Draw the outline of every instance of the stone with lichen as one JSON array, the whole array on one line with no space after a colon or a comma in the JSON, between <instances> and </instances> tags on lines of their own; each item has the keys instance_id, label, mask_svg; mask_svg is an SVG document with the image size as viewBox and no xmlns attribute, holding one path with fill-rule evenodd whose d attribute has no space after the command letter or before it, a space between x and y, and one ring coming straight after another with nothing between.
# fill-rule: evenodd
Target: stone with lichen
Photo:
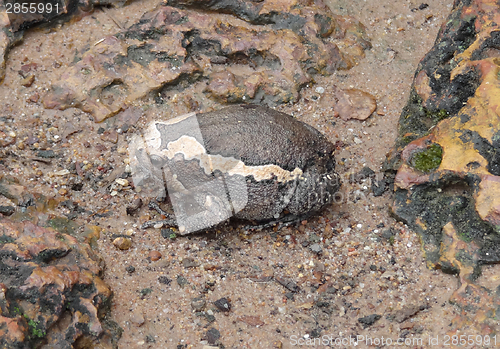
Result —
<instances>
[{"instance_id":1,"label":"stone with lichen","mask_svg":"<svg viewBox=\"0 0 500 349\"><path fill-rule=\"evenodd\" d=\"M49 228L44 228L27 221L17 223L5 219L0 221L0 348L28 348L33 347L50 348L74 348L76 343L98 343L103 348L116 348L116 325L103 320L111 300L112 292L100 277L102 270L100 266L100 259L92 250L88 244L78 242L76 238Z\"/></svg>"},{"instance_id":2,"label":"stone with lichen","mask_svg":"<svg viewBox=\"0 0 500 349\"><path fill-rule=\"evenodd\" d=\"M491 331L500 300L493 290L476 285L475 281L480 274L482 264L500 262L500 154L499 86L500 62L498 56L500 29L497 19L500 13L500 4L485 0L456 1L453 11L441 30L434 47L422 60L416 72L410 99L400 118L399 133L395 148L388 158L387 167L397 171L395 182L395 201L392 208L394 213L420 235L428 266L459 275L460 286L451 299L463 310L461 316L454 320L455 329L471 324L487 335Z\"/></svg>"}]
</instances>

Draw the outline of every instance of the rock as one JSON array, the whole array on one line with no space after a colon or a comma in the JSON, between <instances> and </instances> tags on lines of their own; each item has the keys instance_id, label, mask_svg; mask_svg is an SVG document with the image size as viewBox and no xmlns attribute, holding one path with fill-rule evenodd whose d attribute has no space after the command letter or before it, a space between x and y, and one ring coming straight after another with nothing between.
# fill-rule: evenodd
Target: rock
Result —
<instances>
[{"instance_id":1,"label":"rock","mask_svg":"<svg viewBox=\"0 0 500 349\"><path fill-rule=\"evenodd\" d=\"M375 176L375 172L369 167L368 166L364 166L363 168L354 175L355 179L356 182L360 182L360 181L365 179L372 178Z\"/></svg>"},{"instance_id":2,"label":"rock","mask_svg":"<svg viewBox=\"0 0 500 349\"><path fill-rule=\"evenodd\" d=\"M360 318L358 318L358 322L362 324L364 329L365 328L366 328L373 325L373 324L381 318L381 315L377 314L373 314Z\"/></svg>"},{"instance_id":3,"label":"rock","mask_svg":"<svg viewBox=\"0 0 500 349\"><path fill-rule=\"evenodd\" d=\"M392 190L394 182L394 175L389 174L385 173L382 179L378 180L375 177L372 181L371 189L374 196L377 197L383 195L386 191L391 189Z\"/></svg>"},{"instance_id":4,"label":"rock","mask_svg":"<svg viewBox=\"0 0 500 349\"><path fill-rule=\"evenodd\" d=\"M0 244L0 271L0 290L2 309L0 316L0 336L2 345L6 348L23 348L34 347L36 342L52 348L71 348L78 343L86 342L91 346L97 346L97 338L101 337L103 347L110 348L102 337L111 335L108 330L113 321L103 320L110 315L104 309L110 309L112 292L109 288L99 277L102 272L99 262L100 258L95 254L87 243L80 243L76 238L49 228L43 228L27 221L17 223L4 219L0 221L0 229L4 243ZM120 334L114 333L115 340Z\"/></svg>"},{"instance_id":5,"label":"rock","mask_svg":"<svg viewBox=\"0 0 500 349\"><path fill-rule=\"evenodd\" d=\"M401 323L414 316L421 311L427 309L429 305L408 305L410 306L405 306L391 314L387 317L399 323Z\"/></svg>"},{"instance_id":6,"label":"rock","mask_svg":"<svg viewBox=\"0 0 500 349\"><path fill-rule=\"evenodd\" d=\"M157 261L162 258L162 254L158 251L154 250L152 251L150 251L148 255L148 259L151 261Z\"/></svg>"},{"instance_id":7,"label":"rock","mask_svg":"<svg viewBox=\"0 0 500 349\"><path fill-rule=\"evenodd\" d=\"M206 338L209 344L216 344L220 337L220 333L217 329L213 328L211 328L207 331L206 336Z\"/></svg>"},{"instance_id":8,"label":"rock","mask_svg":"<svg viewBox=\"0 0 500 349\"><path fill-rule=\"evenodd\" d=\"M159 283L164 284L168 286L171 284L172 280L167 277L168 276L161 275L163 276L159 276L158 281Z\"/></svg>"},{"instance_id":9,"label":"rock","mask_svg":"<svg viewBox=\"0 0 500 349\"><path fill-rule=\"evenodd\" d=\"M21 85L25 87L30 87L33 83L35 79L35 75L31 74L30 73L27 77L22 80L21 81Z\"/></svg>"},{"instance_id":10,"label":"rock","mask_svg":"<svg viewBox=\"0 0 500 349\"><path fill-rule=\"evenodd\" d=\"M131 315L130 320L132 323L139 327L143 325L145 321L143 314L141 311L136 309Z\"/></svg>"},{"instance_id":11,"label":"rock","mask_svg":"<svg viewBox=\"0 0 500 349\"><path fill-rule=\"evenodd\" d=\"M57 154L52 150L41 150L37 151L37 156L41 158L56 158L57 156Z\"/></svg>"},{"instance_id":12,"label":"rock","mask_svg":"<svg viewBox=\"0 0 500 349\"><path fill-rule=\"evenodd\" d=\"M330 74L339 69L348 69L364 54L364 50L371 46L366 37L363 25L351 18L343 18L333 14L327 6L303 0L293 2L264 0L256 3L248 1L229 2L217 0L213 1L166 1L125 30L108 37L84 53L64 72L59 80L43 98L43 103L46 108L66 109L76 107L93 114L95 120L99 122L121 111L136 100L144 97L153 91L161 91L163 86L202 85L207 96L224 103L241 103L273 104L297 101L300 88L312 81L312 74ZM162 95L169 91L163 91L158 98L158 103L162 103ZM334 44L331 38L335 38L341 45ZM350 48L343 53L339 47ZM195 11L206 7L209 11Z\"/></svg>"},{"instance_id":13,"label":"rock","mask_svg":"<svg viewBox=\"0 0 500 349\"><path fill-rule=\"evenodd\" d=\"M190 257L187 257L182 260L182 264L184 268L192 268L197 267L200 265L194 259Z\"/></svg>"},{"instance_id":14,"label":"rock","mask_svg":"<svg viewBox=\"0 0 500 349\"><path fill-rule=\"evenodd\" d=\"M141 198L136 198L131 204L126 207L126 211L128 215L132 215L138 211L142 206L143 203Z\"/></svg>"},{"instance_id":15,"label":"rock","mask_svg":"<svg viewBox=\"0 0 500 349\"><path fill-rule=\"evenodd\" d=\"M349 89L343 90L339 89L335 92L335 96L338 101L334 108L339 115L340 118L344 120L354 119L363 120L367 119L376 109L377 105L374 97L368 93L357 89Z\"/></svg>"},{"instance_id":16,"label":"rock","mask_svg":"<svg viewBox=\"0 0 500 349\"><path fill-rule=\"evenodd\" d=\"M309 249L313 252L318 254L322 253L322 249L320 244L316 243L315 243L311 245L310 244Z\"/></svg>"},{"instance_id":17,"label":"rock","mask_svg":"<svg viewBox=\"0 0 500 349\"><path fill-rule=\"evenodd\" d=\"M132 241L130 238L126 237L119 237L115 239L114 238L113 243L114 245L121 250L127 250L131 247L132 243Z\"/></svg>"},{"instance_id":18,"label":"rock","mask_svg":"<svg viewBox=\"0 0 500 349\"><path fill-rule=\"evenodd\" d=\"M206 301L202 298L198 297L191 299L191 305L192 309L198 312L202 311L205 307L206 305Z\"/></svg>"},{"instance_id":19,"label":"rock","mask_svg":"<svg viewBox=\"0 0 500 349\"><path fill-rule=\"evenodd\" d=\"M42 11L38 11L20 14L11 13L11 14L4 13L4 16L0 22L1 33L0 36L0 81L2 81L5 75L5 62L6 56L12 47L19 43L23 40L24 32L28 28L41 23L46 23L57 18L60 20L67 20L72 17L67 14L78 14L82 15L86 13L91 13L94 6L103 5L123 6L128 1L126 0L68 0L59 3L59 11L54 10L49 12L47 8ZM26 80L31 75L34 79L34 75L26 73L37 69L37 63L30 63L22 66L19 72Z\"/></svg>"},{"instance_id":20,"label":"rock","mask_svg":"<svg viewBox=\"0 0 500 349\"><path fill-rule=\"evenodd\" d=\"M229 312L231 309L231 305L230 301L226 298L223 297L215 301L214 304L220 311L225 312Z\"/></svg>"},{"instance_id":21,"label":"rock","mask_svg":"<svg viewBox=\"0 0 500 349\"><path fill-rule=\"evenodd\" d=\"M500 126L498 121L499 65L491 53L496 50L500 29L497 18L500 12L500 4L492 4L485 0L457 1L453 10L438 36L435 45L418 66L408 102L400 116L398 139L384 166L388 171L397 171L394 183L395 191L395 200L392 206L393 213L419 234L428 266L459 275L459 288L452 297L462 309L468 310L461 315L467 324L458 327L469 326L469 321L478 321L472 327L483 328L494 316L492 312L500 302L499 296L485 296L494 292L474 284L483 264L500 263L500 244L498 237L500 230Z\"/></svg>"},{"instance_id":22,"label":"rock","mask_svg":"<svg viewBox=\"0 0 500 349\"><path fill-rule=\"evenodd\" d=\"M8 216L12 215L15 211L15 207L11 206L0 206L0 214L5 215L3 216Z\"/></svg>"},{"instance_id":23,"label":"rock","mask_svg":"<svg viewBox=\"0 0 500 349\"><path fill-rule=\"evenodd\" d=\"M184 276L180 275L177 278L177 282L180 287L182 288L189 283L188 281Z\"/></svg>"},{"instance_id":24,"label":"rock","mask_svg":"<svg viewBox=\"0 0 500 349\"><path fill-rule=\"evenodd\" d=\"M107 130L100 135L101 140L108 142L110 142L116 144L118 140L118 133L113 129L109 130Z\"/></svg>"},{"instance_id":25,"label":"rock","mask_svg":"<svg viewBox=\"0 0 500 349\"><path fill-rule=\"evenodd\" d=\"M291 280L285 278L279 277L275 277L275 279L276 281L287 289L293 292L298 292L300 289L298 285L294 282Z\"/></svg>"}]
</instances>

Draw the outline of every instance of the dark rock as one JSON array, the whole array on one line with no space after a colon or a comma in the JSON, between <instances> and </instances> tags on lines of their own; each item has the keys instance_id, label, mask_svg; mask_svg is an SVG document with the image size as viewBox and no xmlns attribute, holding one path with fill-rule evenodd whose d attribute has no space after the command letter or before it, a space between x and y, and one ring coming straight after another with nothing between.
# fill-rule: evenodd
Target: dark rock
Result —
<instances>
[{"instance_id":1,"label":"dark rock","mask_svg":"<svg viewBox=\"0 0 500 349\"><path fill-rule=\"evenodd\" d=\"M166 276L163 275L158 277L158 281L162 284L164 284L168 286L171 284L172 280L170 279Z\"/></svg>"},{"instance_id":2,"label":"dark rock","mask_svg":"<svg viewBox=\"0 0 500 349\"><path fill-rule=\"evenodd\" d=\"M180 275L177 278L177 282L180 287L182 288L189 283L188 281L184 276Z\"/></svg>"},{"instance_id":3,"label":"dark rock","mask_svg":"<svg viewBox=\"0 0 500 349\"><path fill-rule=\"evenodd\" d=\"M214 328L211 328L207 331L206 336L206 340L207 340L209 344L213 345L217 343L221 336L219 331L218 330Z\"/></svg>"},{"instance_id":4,"label":"dark rock","mask_svg":"<svg viewBox=\"0 0 500 349\"><path fill-rule=\"evenodd\" d=\"M286 292L285 295L286 298L293 301L294 299L295 293L293 292Z\"/></svg>"},{"instance_id":5,"label":"dark rock","mask_svg":"<svg viewBox=\"0 0 500 349\"><path fill-rule=\"evenodd\" d=\"M363 180L370 178L372 178L375 176L375 172L368 167L366 166L356 173L352 174L350 177L350 182L352 183L356 182L359 183Z\"/></svg>"},{"instance_id":6,"label":"dark rock","mask_svg":"<svg viewBox=\"0 0 500 349\"><path fill-rule=\"evenodd\" d=\"M127 266L126 269L127 272L131 274L131 273L135 272L136 268L135 270L135 267L131 266Z\"/></svg>"},{"instance_id":7,"label":"dark rock","mask_svg":"<svg viewBox=\"0 0 500 349\"><path fill-rule=\"evenodd\" d=\"M161 236L166 239L176 235L174 230L170 228L162 228L160 232Z\"/></svg>"},{"instance_id":8,"label":"dark rock","mask_svg":"<svg viewBox=\"0 0 500 349\"><path fill-rule=\"evenodd\" d=\"M40 150L37 152L37 156L41 158L56 158L57 156L57 154L52 150Z\"/></svg>"},{"instance_id":9,"label":"dark rock","mask_svg":"<svg viewBox=\"0 0 500 349\"><path fill-rule=\"evenodd\" d=\"M363 328L366 328L372 325L381 318L381 315L377 314L373 314L360 318L358 318L358 322L360 322L363 326Z\"/></svg>"},{"instance_id":10,"label":"dark rock","mask_svg":"<svg viewBox=\"0 0 500 349\"><path fill-rule=\"evenodd\" d=\"M291 280L284 278L279 277L275 277L275 280L281 285L290 291L294 292L298 292L300 288L299 287L296 283Z\"/></svg>"},{"instance_id":11,"label":"dark rock","mask_svg":"<svg viewBox=\"0 0 500 349\"><path fill-rule=\"evenodd\" d=\"M388 190L392 190L394 186L394 178L393 174L392 176L386 173L383 177L382 179L378 180L376 178L372 179L372 183L371 188L372 192L375 197L381 196Z\"/></svg>"},{"instance_id":12,"label":"dark rock","mask_svg":"<svg viewBox=\"0 0 500 349\"><path fill-rule=\"evenodd\" d=\"M72 184L71 189L71 190L76 191L81 191L83 187L83 183L74 183L76 184Z\"/></svg>"},{"instance_id":13,"label":"dark rock","mask_svg":"<svg viewBox=\"0 0 500 349\"><path fill-rule=\"evenodd\" d=\"M231 304L228 299L223 297L215 301L214 304L217 308L218 309L223 312L229 312L231 309Z\"/></svg>"},{"instance_id":14,"label":"dark rock","mask_svg":"<svg viewBox=\"0 0 500 349\"><path fill-rule=\"evenodd\" d=\"M0 206L0 214L7 216L8 216L12 215L15 211L15 207L11 206Z\"/></svg>"}]
</instances>

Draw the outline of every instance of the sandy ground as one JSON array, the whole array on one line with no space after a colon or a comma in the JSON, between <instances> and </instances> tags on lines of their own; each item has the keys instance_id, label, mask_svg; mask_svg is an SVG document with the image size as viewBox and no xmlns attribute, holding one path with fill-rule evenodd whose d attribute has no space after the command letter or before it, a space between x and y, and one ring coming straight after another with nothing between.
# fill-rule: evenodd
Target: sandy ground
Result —
<instances>
[{"instance_id":1,"label":"sandy ground","mask_svg":"<svg viewBox=\"0 0 500 349\"><path fill-rule=\"evenodd\" d=\"M375 198L371 192L369 180L349 184L348 176L367 166L378 173L396 135L398 117L407 100L415 68L421 58L431 48L439 28L451 10L452 0L432 0L425 3L405 0L389 1L328 1L335 13L354 16L366 25L373 47L355 68L326 77L317 77L316 84L305 89L299 102L277 108L317 128L333 142L341 141L346 144L337 154L338 170L344 179L341 200L307 222L295 227L249 233L236 226L225 226L215 232L171 239L162 237L159 230L140 230L140 221L149 214L145 207L138 216L126 216L125 207L136 197L133 191L121 190L116 197L101 189L85 185L82 191L70 190L75 179L53 174L76 161L85 164L83 172L101 171L104 178L109 164L119 167L124 165L129 134L120 134L116 145L101 137L102 130L119 127L115 118L96 125L89 115L74 108L64 111L44 110L40 103L28 101L43 93L73 59L76 51L132 24L144 12L155 7L155 0L132 3L127 8L98 10L92 15L56 28L30 31L22 44L13 49L8 57L6 78L0 89L2 125L14 129L19 140L33 136L31 147L10 149L20 157L9 156L5 162L9 174L16 176L31 190L58 197L66 196L85 209L98 214L77 216L76 222L95 224L104 228L98 247L106 263L105 280L115 293L112 315L124 330L119 348L200 348L215 341L227 348L291 348L296 346L331 347L353 347L350 337L369 336L373 342L360 341L357 347L393 347L399 337L407 348L446 347L447 334L475 335L472 329L464 328L452 333L451 321L459 311L447 301L457 286L456 277L426 269L416 234L390 216L390 192ZM343 121L332 116L334 86L342 88L357 88L376 96L378 111L366 121ZM162 110L146 101L138 104L144 112L136 127L140 129L148 120L173 116L186 112L184 103L171 103ZM18 70L27 63L37 63L36 79L32 87L22 87ZM49 164L28 161L39 149L50 148L65 155ZM128 251L119 250L112 244L111 234L132 234L133 245ZM220 311L213 302L225 297L232 307L229 312ZM375 314L381 318L365 329L358 319ZM159 261L151 261L150 251L160 252ZM492 268L483 278L493 278L497 275ZM288 289L279 283L279 279L291 282Z\"/></svg>"}]
</instances>

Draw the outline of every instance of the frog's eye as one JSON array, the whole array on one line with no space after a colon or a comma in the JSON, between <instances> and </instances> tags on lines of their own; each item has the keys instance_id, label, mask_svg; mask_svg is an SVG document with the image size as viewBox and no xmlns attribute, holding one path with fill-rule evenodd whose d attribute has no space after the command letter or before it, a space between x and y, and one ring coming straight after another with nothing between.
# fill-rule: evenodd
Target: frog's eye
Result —
<instances>
[{"instance_id":1,"label":"frog's eye","mask_svg":"<svg viewBox=\"0 0 500 349\"><path fill-rule=\"evenodd\" d=\"M151 155L150 158L150 160L153 166L157 168L162 168L166 161L163 157L156 155Z\"/></svg>"}]
</instances>

